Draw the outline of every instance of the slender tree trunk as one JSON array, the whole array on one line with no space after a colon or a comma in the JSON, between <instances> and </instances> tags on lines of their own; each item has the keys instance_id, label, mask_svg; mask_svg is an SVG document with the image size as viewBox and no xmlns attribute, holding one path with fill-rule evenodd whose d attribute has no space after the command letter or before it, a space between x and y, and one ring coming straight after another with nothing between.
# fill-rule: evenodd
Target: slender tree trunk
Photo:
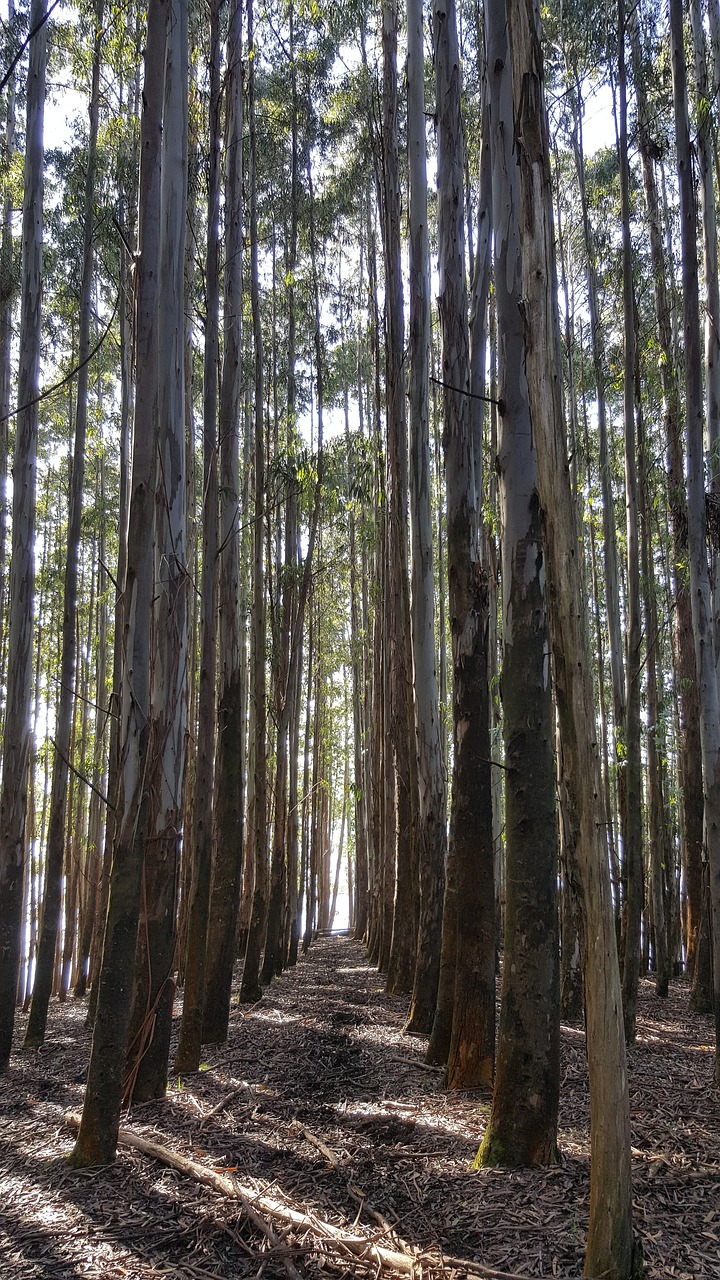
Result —
<instances>
[{"instance_id":1,"label":"slender tree trunk","mask_svg":"<svg viewBox=\"0 0 720 1280\"><path fill-rule=\"evenodd\" d=\"M12 552L10 586L9 651L13 656L8 671L6 715L4 728L2 789L0 793L0 1073L8 1068L11 1049L22 942L22 915L28 775L29 771L32 680L33 603L35 586L34 555L39 396L43 262L43 165L46 52L45 0L33 0L30 11L30 28L37 31L30 45L26 106L26 132L22 229L22 285L16 425L13 470Z\"/></svg>"},{"instance_id":2,"label":"slender tree trunk","mask_svg":"<svg viewBox=\"0 0 720 1280\"><path fill-rule=\"evenodd\" d=\"M591 1171L590 1212L585 1268L587 1276L605 1275L614 1280L629 1280L638 1269L632 1234L629 1108L624 1036L621 1018L621 994L608 863L596 806L601 787L591 669L587 654L586 607L575 515L569 481L562 403L550 171L542 57L537 14L526 0L509 0L508 12L517 148L520 164L520 236L526 321L526 364L529 401L538 460L538 488L543 512L556 698L562 734L563 777L568 793L569 853L580 896L584 953L590 1104Z\"/></svg>"},{"instance_id":3,"label":"slender tree trunk","mask_svg":"<svg viewBox=\"0 0 720 1280\"><path fill-rule=\"evenodd\" d=\"M639 974L644 885L642 838L642 782L640 704L641 696L641 653L639 515L637 474L636 405L639 400L639 388L636 384L636 331L633 277L633 253L630 229L630 175L628 155L627 90L625 50L625 0L618 0L619 96L619 127L618 146L620 169L623 269L624 413L627 570L626 602L627 618L626 643L626 684L625 759L621 766L625 773L625 812L623 862L625 895L623 906L623 968L622 981L624 1026L628 1044L634 1041Z\"/></svg>"},{"instance_id":4,"label":"slender tree trunk","mask_svg":"<svg viewBox=\"0 0 720 1280\"><path fill-rule=\"evenodd\" d=\"M243 776L245 767L243 732L243 675L240 636L240 430L242 395L242 318L243 176L242 153L243 109L242 60L242 1L233 0L228 21L226 85L224 251L225 256L223 369L219 411L220 471L219 613L218 622L219 664L218 722L216 773L216 838L206 962L207 971L202 1036L204 1042L219 1043L227 1038L243 858Z\"/></svg>"},{"instance_id":5,"label":"slender tree trunk","mask_svg":"<svg viewBox=\"0 0 720 1280\"><path fill-rule=\"evenodd\" d=\"M15 146L16 86L14 71L10 76L7 86L5 130L3 145L3 165L5 177L2 193L2 226L0 245L0 626L6 631L7 576L8 492L9 418L11 408L13 319L17 282L13 270L13 195L10 177L11 163ZM0 653L0 685L5 690L6 680L4 658L5 644ZM13 23L15 16L15 0L9 0L7 10L8 26ZM0 704L0 739L2 735L2 718L4 714L4 692Z\"/></svg>"},{"instance_id":6,"label":"slender tree trunk","mask_svg":"<svg viewBox=\"0 0 720 1280\"><path fill-rule=\"evenodd\" d=\"M253 832L254 882L253 906L240 994L241 1002L252 1002L261 997L260 966L265 936L268 898L267 815L267 722L265 654L266 620L263 554L265 511L265 459L263 433L264 372L259 277L257 209L257 140L255 110L255 48L253 0L247 0L248 36L249 187L250 279L254 350L254 392L255 398L254 435L255 461L252 637L251 642L251 695L253 702L254 726L254 824Z\"/></svg>"},{"instance_id":7,"label":"slender tree trunk","mask_svg":"<svg viewBox=\"0 0 720 1280\"><path fill-rule=\"evenodd\" d=\"M700 727L703 770L705 835L708 855L713 951L715 957L720 956L720 714L715 666L712 602L708 566L703 440L703 411L695 212L687 101L687 84L682 25L683 18L681 0L670 0L672 60L676 142L679 174L682 245L683 311L684 322L688 510L688 546L693 626L700 708ZM715 963L713 976L716 1034L715 1079L720 1083L720 964Z\"/></svg>"},{"instance_id":8,"label":"slender tree trunk","mask_svg":"<svg viewBox=\"0 0 720 1280\"><path fill-rule=\"evenodd\" d=\"M403 366L405 342L403 285L401 266L401 212L398 143L397 51L399 20L398 0L383 0L382 13L383 69L382 118L382 199L385 270L386 403L387 422L387 596L390 679L390 700L388 708L389 749L392 753L392 771L386 773L392 788L385 801L397 811L385 831L394 826L395 899L387 966L388 991L411 991L417 950L415 887L417 881L416 844L417 791L410 642L407 522L408 483L407 430ZM423 939L437 954L439 938Z\"/></svg>"},{"instance_id":9,"label":"slender tree trunk","mask_svg":"<svg viewBox=\"0 0 720 1280\"><path fill-rule=\"evenodd\" d=\"M439 309L442 338L442 369L447 495L448 576L453 668L453 723L455 752L449 840L457 865L457 959L452 1031L448 1061L449 1087L490 1087L493 1076L495 1039L495 937L488 667L489 607L487 571L481 560L481 521L467 392L469 388L469 343L463 243L463 151L460 112L460 68L454 0L435 0L433 11L438 122L438 217Z\"/></svg>"},{"instance_id":10,"label":"slender tree trunk","mask_svg":"<svg viewBox=\"0 0 720 1280\"><path fill-rule=\"evenodd\" d=\"M189 579L187 560L185 409L185 229L187 186L188 14L186 0L171 0L166 56L161 198L162 219L159 312L160 334L158 455L156 485L156 533L152 652L151 735L148 764L151 794L144 868L142 911L135 970L135 988L124 1094L138 1102L165 1096L175 984L172 974L175 957L188 713L188 633Z\"/></svg>"},{"instance_id":11,"label":"slender tree trunk","mask_svg":"<svg viewBox=\"0 0 720 1280\"><path fill-rule=\"evenodd\" d=\"M88 844L86 858L86 888L81 930L79 976L73 993L76 998L84 997L92 970L93 950L93 937L98 908L103 859L104 796L107 788L107 770L106 766L108 707L107 668L108 664L107 615L106 597L107 585L105 530L101 524L98 539L98 581L96 678L95 682L96 696L92 777L93 785L88 822ZM101 457L99 465L99 479L96 492L99 503L105 505L105 459Z\"/></svg>"},{"instance_id":12,"label":"slender tree trunk","mask_svg":"<svg viewBox=\"0 0 720 1280\"><path fill-rule=\"evenodd\" d=\"M508 51L506 0L490 0L486 7L487 57L490 85L496 299L501 359L499 373L500 425L497 462L502 520L502 693L505 760L506 899L503 977L497 1067L491 1114L478 1160L485 1164L518 1165L554 1164L557 1160L557 1123L560 1081L559 1040L559 972L557 898L558 843L555 798L554 722L550 676L545 564L530 406L526 394L525 348L519 232L520 200L519 173L513 149L513 93Z\"/></svg>"},{"instance_id":13,"label":"slender tree trunk","mask_svg":"<svg viewBox=\"0 0 720 1280\"><path fill-rule=\"evenodd\" d=\"M216 718L218 501L218 398L220 254L219 236L221 180L220 159L221 132L220 119L221 67L220 31L220 0L214 0L210 8L210 90L209 115L210 161L208 180L208 230L206 276L206 309L203 390L203 543L201 597L202 603L197 753L192 833L192 879L190 893L183 1012L174 1069L186 1072L198 1070L202 1040L202 1023L205 994L205 966L213 847L214 781Z\"/></svg>"},{"instance_id":14,"label":"slender tree trunk","mask_svg":"<svg viewBox=\"0 0 720 1280\"><path fill-rule=\"evenodd\" d=\"M434 622L434 582L429 413L430 283L429 274L426 139L424 96L423 12L420 0L408 0L406 7L408 36L408 141L410 202L410 487L412 550L412 630L416 751L419 788L418 861L420 888L420 918L413 993L407 1029L426 1019L424 1011L433 1007L438 990L442 923L444 869L447 855L446 790L440 728Z\"/></svg>"},{"instance_id":15,"label":"slender tree trunk","mask_svg":"<svg viewBox=\"0 0 720 1280\"><path fill-rule=\"evenodd\" d=\"M651 522L651 498L648 481L648 442L644 436L642 414L639 418L639 463L642 518L642 568L644 584L644 606L647 655L647 747L648 831L650 866L650 887L654 926L656 989L657 996L667 997L671 972L671 965L668 947L667 910L665 883L671 884L674 873L674 853L666 820L665 771L663 762L665 755L665 738L662 721L660 630L658 616Z\"/></svg>"},{"instance_id":16,"label":"slender tree trunk","mask_svg":"<svg viewBox=\"0 0 720 1280\"><path fill-rule=\"evenodd\" d=\"M96 28L90 96L90 126L84 204L83 265L80 298L76 411L67 533L67 555L65 565L59 699L57 708L42 921L33 996L25 1038L25 1047L38 1047L44 1039L58 932L60 926L63 860L72 720L75 701L77 653L78 586L89 387L89 369L93 292L95 195L95 176L99 111L100 68L104 5L98 0L95 16Z\"/></svg>"},{"instance_id":17,"label":"slender tree trunk","mask_svg":"<svg viewBox=\"0 0 720 1280\"><path fill-rule=\"evenodd\" d=\"M590 221L586 191L582 128L582 106L580 88L575 86L576 118L572 139L580 195L587 266L587 285L594 373L597 403L599 466L602 498L603 558L609 654L614 722L615 758L617 770L621 832L623 847L625 843L625 789L626 775L623 765L623 748L626 714L626 685L624 673L618 574L618 557L612 480L611 451L608 432L604 350L605 340L600 311L598 271L595 243ZM612 813L608 810L607 821L611 821Z\"/></svg>"},{"instance_id":18,"label":"slender tree trunk","mask_svg":"<svg viewBox=\"0 0 720 1280\"><path fill-rule=\"evenodd\" d=\"M283 635L276 701L278 723L277 740L277 792L265 958L263 981L269 982L274 973L282 970L282 919L287 878L286 818L289 733L292 704L291 694L300 662L302 633L320 521L323 474L324 359L321 328L313 183L310 153L308 159L308 178L311 269L315 319L315 348L318 434L317 471L307 550L296 604L293 610L295 593L292 572L297 544L297 495L292 493L288 505L286 539L287 580L283 592Z\"/></svg>"},{"instance_id":19,"label":"slender tree trunk","mask_svg":"<svg viewBox=\"0 0 720 1280\"><path fill-rule=\"evenodd\" d=\"M681 792L685 856L687 967L692 977L695 967L695 954L702 903L703 796L699 706L692 632L691 606L687 568L687 498L685 489L680 402L675 345L673 338L661 212L653 153L656 144L653 135L654 116L647 102L645 84L647 74L635 10L629 19L639 129L638 134L649 228L649 236L660 354L659 366L663 397L663 410L667 455L672 556L671 560L675 610L676 684L679 690L681 747L680 752Z\"/></svg>"},{"instance_id":20,"label":"slender tree trunk","mask_svg":"<svg viewBox=\"0 0 720 1280\"><path fill-rule=\"evenodd\" d=\"M306 689L303 761L301 845L301 861L299 881L299 894L297 924L298 937L302 936L303 953L307 951L306 939L309 896L307 892L308 878L310 821L311 807L311 778L310 769L311 747L311 717L314 663L315 610L314 601L311 609L308 634L307 681ZM305 903L304 914L304 927L301 931L303 911L303 902Z\"/></svg>"},{"instance_id":21,"label":"slender tree trunk","mask_svg":"<svg viewBox=\"0 0 720 1280\"><path fill-rule=\"evenodd\" d=\"M297 962L300 931L301 877L298 857L300 832L299 813L299 789L298 785L300 744L300 728L302 693L303 653L301 636L300 648L294 684L290 694L293 704L290 725L290 751L288 793L288 876L289 884L288 907L288 941L287 952L288 964L293 965ZM309 612L312 613L312 602L309 600Z\"/></svg>"},{"instance_id":22,"label":"slender tree trunk","mask_svg":"<svg viewBox=\"0 0 720 1280\"><path fill-rule=\"evenodd\" d=\"M140 232L137 272L135 424L123 624L120 642L125 648L121 712L120 787L117 811L117 826L95 1023L83 1113L71 1162L77 1166L108 1164L114 1159L119 1125L123 1074L131 1010L132 982L140 905L143 857L147 827L149 800L147 777L150 711L150 631L153 589L153 546L159 345L158 296L161 233L160 224L161 151L165 57L168 6L165 0L153 0L149 3L141 129Z\"/></svg>"}]
</instances>

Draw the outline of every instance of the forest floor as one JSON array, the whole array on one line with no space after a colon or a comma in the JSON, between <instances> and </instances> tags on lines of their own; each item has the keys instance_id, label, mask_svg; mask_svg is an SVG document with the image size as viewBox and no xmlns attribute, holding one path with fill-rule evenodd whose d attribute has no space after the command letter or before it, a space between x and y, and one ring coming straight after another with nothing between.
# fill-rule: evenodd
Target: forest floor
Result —
<instances>
[{"instance_id":1,"label":"forest floor","mask_svg":"<svg viewBox=\"0 0 720 1280\"><path fill-rule=\"evenodd\" d=\"M63 1160L73 1144L66 1113L80 1111L89 1044L84 1002L53 1003L44 1048L21 1052L25 1018L19 1017L11 1071L0 1079L0 1275L35 1280L240 1280L245 1277L427 1277L580 1277L589 1194L587 1078L582 1030L562 1026L561 1163L551 1170L472 1171L488 1112L487 1096L446 1092L441 1073L424 1065L425 1040L401 1034L407 1001L386 995L382 977L368 965L362 945L346 937L320 938L297 966L272 984L259 1004L248 1009L234 1002L228 1043L208 1049L199 1073L172 1079L166 1101L135 1107L124 1120L125 1132L157 1144L160 1159L123 1144L113 1167L75 1172ZM720 1278L720 1094L712 1085L712 1023L688 1014L688 986L678 982L665 1002L642 982L637 1042L629 1051L635 1216L649 1278ZM174 1155L187 1162L183 1170L169 1166ZM201 1184L202 1175L215 1180L215 1189Z\"/></svg>"}]
</instances>

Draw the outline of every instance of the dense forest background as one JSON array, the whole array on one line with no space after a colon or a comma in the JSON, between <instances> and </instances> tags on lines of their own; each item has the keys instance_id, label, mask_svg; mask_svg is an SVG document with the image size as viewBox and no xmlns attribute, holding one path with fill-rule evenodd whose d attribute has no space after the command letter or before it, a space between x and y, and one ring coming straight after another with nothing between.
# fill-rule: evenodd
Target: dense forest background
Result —
<instances>
[{"instance_id":1,"label":"dense forest background","mask_svg":"<svg viewBox=\"0 0 720 1280\"><path fill-rule=\"evenodd\" d=\"M480 1164L550 1165L558 1158L559 1020L585 1017L591 1096L592 1180L586 1274L632 1277L640 1265L632 1234L626 1044L634 1042L639 976L651 972L660 998L685 974L694 1012L720 1015L720 747L717 662L720 315L716 222L720 12L717 0L535 6L522 0L322 4L152 0L145 6L9 4L2 16L2 241L0 247L0 706L3 724L0 808L0 1067L8 1067L18 1004L28 1012L25 1046L42 1044L51 1000L86 997L94 1038L75 1164L113 1159L122 1103L165 1094L176 986L184 992L175 1072L197 1071L202 1045L226 1039L235 959L243 960L239 1001L249 1004L322 933L346 922L409 1010L406 1031L429 1035L428 1061L446 1068L448 1087L494 1090ZM495 977L502 960L502 999L496 1028ZM60 125L68 99L84 106Z\"/></svg>"}]
</instances>

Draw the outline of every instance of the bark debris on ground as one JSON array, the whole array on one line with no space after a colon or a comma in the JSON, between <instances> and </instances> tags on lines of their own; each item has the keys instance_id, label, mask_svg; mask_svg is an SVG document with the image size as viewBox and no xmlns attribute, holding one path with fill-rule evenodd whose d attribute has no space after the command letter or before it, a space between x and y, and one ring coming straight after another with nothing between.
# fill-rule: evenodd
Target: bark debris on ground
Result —
<instances>
[{"instance_id":1,"label":"bark debris on ground","mask_svg":"<svg viewBox=\"0 0 720 1280\"><path fill-rule=\"evenodd\" d=\"M53 1003L44 1048L22 1052L25 1017L19 1017L10 1072L0 1079L0 1260L3 1272L24 1280L144 1280L164 1275L175 1280L242 1280L246 1277L444 1276L580 1277L589 1196L587 1079L582 1029L562 1026L561 1165L545 1171L472 1170L488 1113L489 1096L445 1091L441 1073L424 1065L425 1040L401 1034L408 1001L386 995L382 977L368 965L361 943L335 937L318 939L299 965L274 982L256 1007L233 1006L229 1040L221 1048L206 1047L200 1072L172 1079L166 1101L134 1107L122 1123L145 1150L123 1144L113 1167L73 1172L63 1160L73 1144L68 1115L80 1111L90 1038L84 1027L86 1002ZM647 1280L720 1278L720 1111L713 1081L712 1021L688 1013L688 985L677 982L664 1002L644 980L639 1001L637 1042L629 1051L636 1228L645 1251Z\"/></svg>"}]
</instances>

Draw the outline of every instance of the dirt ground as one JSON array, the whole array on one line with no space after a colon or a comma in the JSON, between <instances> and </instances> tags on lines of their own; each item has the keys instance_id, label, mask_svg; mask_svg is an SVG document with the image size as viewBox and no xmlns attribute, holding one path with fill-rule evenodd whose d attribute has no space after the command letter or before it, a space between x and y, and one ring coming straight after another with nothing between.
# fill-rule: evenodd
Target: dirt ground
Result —
<instances>
[{"instance_id":1,"label":"dirt ground","mask_svg":"<svg viewBox=\"0 0 720 1280\"><path fill-rule=\"evenodd\" d=\"M345 937L319 939L297 967L272 984L259 1004L249 1009L234 1003L229 1040L208 1053L198 1074L172 1079L166 1102L136 1107L123 1121L128 1130L193 1163L186 1172L123 1144L113 1167L73 1172L63 1160L73 1143L65 1114L80 1110L89 1045L84 1003L53 1004L44 1048L21 1052L25 1018L18 1017L17 1047L9 1073L0 1079L0 1275L26 1280L150 1280L238 1280L245 1277L400 1276L580 1277L589 1194L587 1081L582 1030L562 1026L561 1165L545 1171L472 1171L488 1110L487 1096L446 1092L441 1073L424 1065L425 1040L402 1035L406 1001L386 996L381 975L368 966L362 945ZM636 1229L644 1247L647 1278L720 1278L720 1093L712 1085L712 1025L688 1013L688 987L679 982L663 1002L642 982L637 1043L629 1052ZM212 1189L197 1180L205 1170L219 1185Z\"/></svg>"}]
</instances>

